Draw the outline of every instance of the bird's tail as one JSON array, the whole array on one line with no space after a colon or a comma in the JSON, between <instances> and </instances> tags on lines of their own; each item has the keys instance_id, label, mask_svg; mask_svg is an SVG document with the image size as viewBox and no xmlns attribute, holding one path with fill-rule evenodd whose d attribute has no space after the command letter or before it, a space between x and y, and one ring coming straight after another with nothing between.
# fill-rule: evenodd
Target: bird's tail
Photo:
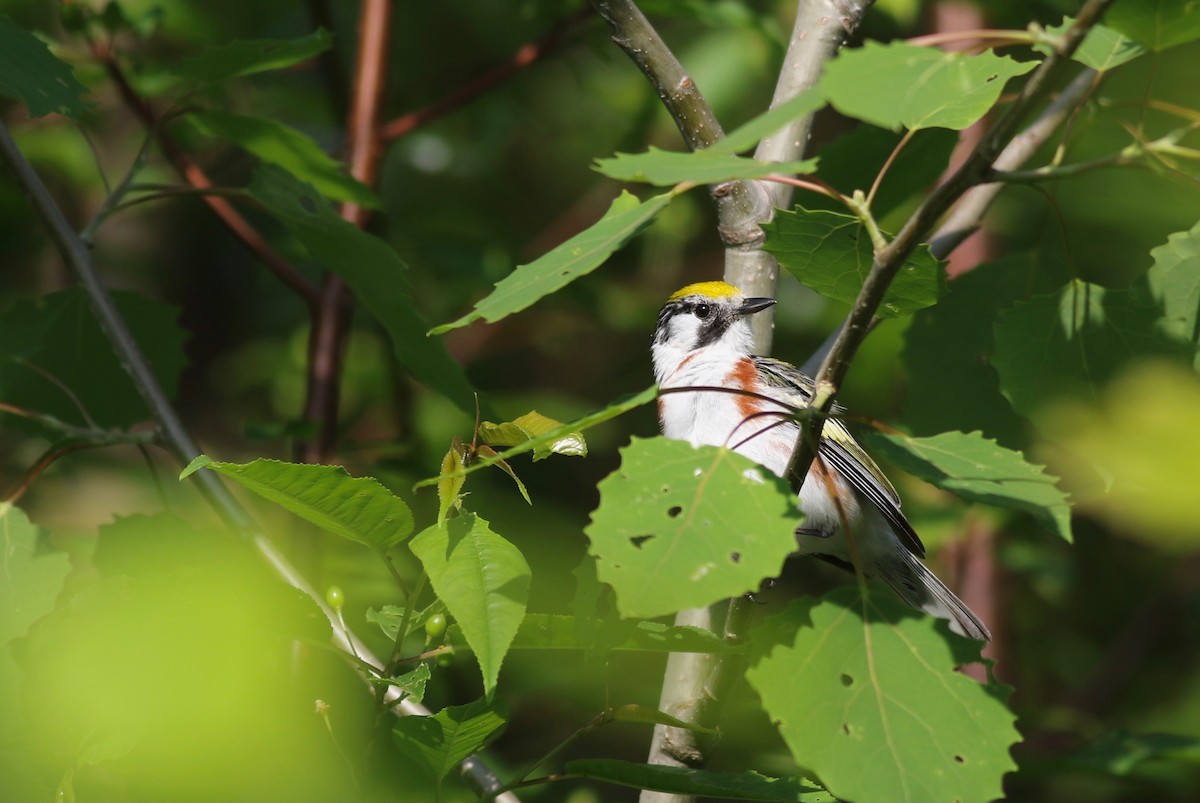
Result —
<instances>
[{"instance_id":1,"label":"bird's tail","mask_svg":"<svg viewBox=\"0 0 1200 803\"><path fill-rule=\"evenodd\" d=\"M905 550L901 550L905 579L882 577L905 602L932 615L949 621L952 630L973 639L987 641L991 639L990 631L976 615L931 571L914 555ZM916 582L910 584L910 578Z\"/></svg>"}]
</instances>

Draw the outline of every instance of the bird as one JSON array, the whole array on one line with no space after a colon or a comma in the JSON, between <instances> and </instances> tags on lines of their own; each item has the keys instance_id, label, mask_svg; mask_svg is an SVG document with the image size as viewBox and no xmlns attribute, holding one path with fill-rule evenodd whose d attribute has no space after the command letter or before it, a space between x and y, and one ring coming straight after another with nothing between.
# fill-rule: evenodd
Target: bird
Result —
<instances>
[{"instance_id":1,"label":"bird","mask_svg":"<svg viewBox=\"0 0 1200 803\"><path fill-rule=\"evenodd\" d=\"M775 299L748 297L724 280L689 284L671 295L661 309L651 347L653 368L659 387L658 412L663 436L700 445L729 447L783 478L800 430L794 411L807 406L813 394L814 380L787 362L754 354L750 317L775 304ZM798 505L805 518L796 532L797 551L853 570L853 557L843 529L850 528L863 573L886 584L906 604L949 621L952 630L982 642L991 639L987 626L922 562L925 547L902 511L899 497L886 476L835 415L826 419L813 465L799 493Z\"/></svg>"}]
</instances>

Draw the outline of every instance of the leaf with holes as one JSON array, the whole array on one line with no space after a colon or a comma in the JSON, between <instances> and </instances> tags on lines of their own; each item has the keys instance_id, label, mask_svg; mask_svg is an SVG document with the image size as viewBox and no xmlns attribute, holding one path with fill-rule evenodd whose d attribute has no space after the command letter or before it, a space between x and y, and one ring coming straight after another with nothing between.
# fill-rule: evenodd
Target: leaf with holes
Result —
<instances>
[{"instance_id":1,"label":"leaf with holes","mask_svg":"<svg viewBox=\"0 0 1200 803\"><path fill-rule=\"evenodd\" d=\"M827 65L819 88L838 111L848 116L886 128L915 130L934 126L960 130L968 127L984 116L995 104L1009 79L1031 71L1038 62L1020 62L988 52L972 55L897 42L884 44L868 41L860 48L844 50Z\"/></svg>"},{"instance_id":2,"label":"leaf with holes","mask_svg":"<svg viewBox=\"0 0 1200 803\"><path fill-rule=\"evenodd\" d=\"M460 627L479 664L486 694L490 697L494 692L500 667L525 615L531 571L520 550L491 530L487 522L472 513L447 520L443 526L430 527L412 539L410 547L422 564L437 595Z\"/></svg>"},{"instance_id":3,"label":"leaf with holes","mask_svg":"<svg viewBox=\"0 0 1200 803\"><path fill-rule=\"evenodd\" d=\"M277 504L332 534L379 549L386 549L402 541L413 531L413 518L408 506L375 479L369 477L353 478L342 467L289 463L262 458L245 464L219 462L201 454L179 475L182 479L202 468L208 468L232 479L247 489Z\"/></svg>"},{"instance_id":4,"label":"leaf with holes","mask_svg":"<svg viewBox=\"0 0 1200 803\"><path fill-rule=\"evenodd\" d=\"M874 249L870 238L858 219L852 216L820 210L810 211L798 206L794 211L777 213L773 221L762 226L768 235L764 248L776 256L780 264L804 284L822 295L850 304L855 301L874 260ZM945 272L942 263L933 256L926 245L922 245L914 251L897 273L876 313L880 318L898 317L935 304L945 289Z\"/></svg>"},{"instance_id":5,"label":"leaf with holes","mask_svg":"<svg viewBox=\"0 0 1200 803\"><path fill-rule=\"evenodd\" d=\"M862 801L947 800L984 803L1002 796L1001 778L1016 766L1008 751L1020 737L1014 726L1015 717L1001 701L1009 691L995 683L983 685L955 669L966 660L979 660L979 644L951 634L945 623L913 611L884 590L872 588L864 598L857 589L836 590L819 600L795 603L769 623L773 629L792 634L748 671L747 677L798 763L811 773L838 799Z\"/></svg>"},{"instance_id":6,"label":"leaf with holes","mask_svg":"<svg viewBox=\"0 0 1200 803\"><path fill-rule=\"evenodd\" d=\"M618 610L626 617L651 618L756 590L763 579L779 575L784 560L795 548L794 531L801 519L791 491L783 481L752 461L728 449L690 444L660 437L634 440L621 451L622 465L599 484L601 500L586 531L597 560L598 578L615 588Z\"/></svg>"}]
</instances>

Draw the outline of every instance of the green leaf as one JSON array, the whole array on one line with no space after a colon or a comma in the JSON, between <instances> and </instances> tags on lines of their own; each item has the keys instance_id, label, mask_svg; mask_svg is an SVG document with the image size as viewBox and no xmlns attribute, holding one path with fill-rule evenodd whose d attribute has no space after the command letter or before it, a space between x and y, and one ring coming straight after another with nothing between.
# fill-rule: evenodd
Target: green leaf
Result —
<instances>
[{"instance_id":1,"label":"green leaf","mask_svg":"<svg viewBox=\"0 0 1200 803\"><path fill-rule=\"evenodd\" d=\"M999 699L1007 691L993 683L985 686L955 670L965 653L978 660L979 645L949 633L945 624L917 614L883 591L863 597L857 588L834 591L815 604L795 604L779 616L796 628L794 638L775 648L746 673L795 758L838 799L864 801L989 801L1002 796L1001 778L1016 765L1007 751L1020 738L1013 724L1015 718Z\"/></svg>"},{"instance_id":2,"label":"green leaf","mask_svg":"<svg viewBox=\"0 0 1200 803\"><path fill-rule=\"evenodd\" d=\"M667 653L676 652L714 653L743 653L745 648L728 644L718 635L704 629L686 626L676 627L656 621L625 621L619 637L605 645L605 649L614 651ZM581 624L593 624L595 616L581 617L562 615L526 613L508 650L591 650L595 645L581 637ZM453 624L448 631L447 642L457 649L471 649L457 626ZM394 638L397 625L393 624L390 631L390 638Z\"/></svg>"},{"instance_id":3,"label":"green leaf","mask_svg":"<svg viewBox=\"0 0 1200 803\"><path fill-rule=\"evenodd\" d=\"M915 435L930 435L954 429L966 432L976 430L1006 446L1020 445L1025 439L1027 423L1018 416L1000 390L1000 378L990 360L994 352L993 329L998 312L1015 303L1032 278L1042 275L1028 257L1020 256L980 266L950 282L948 292L932 307L917 311L904 335L903 365L906 382L904 421Z\"/></svg>"},{"instance_id":4,"label":"green leaf","mask_svg":"<svg viewBox=\"0 0 1200 803\"><path fill-rule=\"evenodd\" d=\"M1036 62L1021 63L989 52L973 55L896 42L885 44L868 41L860 48L844 50L827 65L819 87L827 98L840 113L889 129L942 127L958 130L965 129L984 116L995 104L1009 79L1028 72L1036 66Z\"/></svg>"},{"instance_id":5,"label":"green leaf","mask_svg":"<svg viewBox=\"0 0 1200 803\"><path fill-rule=\"evenodd\" d=\"M511 447L535 439L541 439L550 433L558 433L565 425L533 410L511 421L500 424L484 422L480 425L479 434L483 442L493 447ZM549 440L539 440L534 448L534 461L544 459L554 454L587 457L587 444L581 432L572 431L561 435L555 435Z\"/></svg>"},{"instance_id":6,"label":"green leaf","mask_svg":"<svg viewBox=\"0 0 1200 803\"><path fill-rule=\"evenodd\" d=\"M754 772L728 773L605 759L583 759L567 762L564 769L568 775L589 778L629 787L670 793L678 795L699 796L733 800L766 801L772 803L837 803L833 796L802 778L773 778Z\"/></svg>"},{"instance_id":7,"label":"green leaf","mask_svg":"<svg viewBox=\"0 0 1200 803\"><path fill-rule=\"evenodd\" d=\"M858 219L852 216L820 210L812 211L799 207L794 211L777 212L774 220L762 226L768 235L764 248L776 256L780 264L805 285L823 295L845 303L854 302L873 263L874 249L870 238ZM936 303L945 288L944 266L923 244L908 258L890 285L876 315L883 318L903 316Z\"/></svg>"},{"instance_id":8,"label":"green leaf","mask_svg":"<svg viewBox=\"0 0 1200 803\"><path fill-rule=\"evenodd\" d=\"M1140 56L1146 52L1142 46L1113 29L1102 25L1094 25L1073 56L1074 60L1100 72L1112 69ZM1046 33L1060 38L1076 21L1068 17L1059 25L1046 28ZM1049 44L1034 46L1038 50L1048 54L1052 49Z\"/></svg>"},{"instance_id":9,"label":"green leaf","mask_svg":"<svg viewBox=\"0 0 1200 803\"><path fill-rule=\"evenodd\" d=\"M407 277L407 266L386 242L363 231L341 218L314 188L275 166L260 164L248 189L251 195L265 206L308 251L313 258L345 279L357 298L378 319L390 336L396 358L415 377L448 398L465 411L475 413L474 393L461 365L449 355L443 342L426 337L427 324L412 297Z\"/></svg>"},{"instance_id":10,"label":"green leaf","mask_svg":"<svg viewBox=\"0 0 1200 803\"><path fill-rule=\"evenodd\" d=\"M1197 352L1196 368L1200 369L1200 222L1189 231L1170 234L1166 243L1149 251L1154 263L1146 274L1146 289L1162 311L1161 327L1182 342L1189 343Z\"/></svg>"},{"instance_id":11,"label":"green leaf","mask_svg":"<svg viewBox=\"0 0 1200 803\"><path fill-rule=\"evenodd\" d=\"M1200 38L1200 19L1194 0L1123 0L1107 10L1104 20L1108 26L1157 52L1195 40Z\"/></svg>"},{"instance_id":12,"label":"green leaf","mask_svg":"<svg viewBox=\"0 0 1200 803\"><path fill-rule=\"evenodd\" d=\"M394 678L388 679L388 684L394 686L410 700L418 703L423 700L427 684L431 676L431 671L428 664L422 663L413 670Z\"/></svg>"},{"instance_id":13,"label":"green leaf","mask_svg":"<svg viewBox=\"0 0 1200 803\"><path fill-rule=\"evenodd\" d=\"M430 334L440 334L466 325L480 319L493 323L523 309L595 269L655 219L674 197L673 193L665 193L640 202L628 192L622 192L602 218L595 224L569 239L533 262L519 267L495 285L494 291L476 304L473 311L455 321L434 328Z\"/></svg>"},{"instance_id":14,"label":"green leaf","mask_svg":"<svg viewBox=\"0 0 1200 803\"><path fill-rule=\"evenodd\" d=\"M624 617L651 618L756 590L763 578L777 576L787 555L795 550L794 531L800 520L793 494L784 482L750 460L725 448L694 447L689 443L658 437L634 440L621 451L622 465L599 484L601 501L586 531L591 542L590 553L596 556L598 578L615 588L618 608Z\"/></svg>"},{"instance_id":15,"label":"green leaf","mask_svg":"<svg viewBox=\"0 0 1200 803\"><path fill-rule=\"evenodd\" d=\"M1016 411L1029 416L1046 402L1065 397L1091 397L1126 364L1152 355L1191 362L1196 348L1184 338L1180 319L1165 318L1162 303L1151 295L1148 277L1132 290L1112 290L1075 280L1058 293L1033 297L1001 313L995 328L995 354L992 361L1000 376L1002 389ZM1180 273L1171 275L1171 284L1181 282L1198 264L1180 267Z\"/></svg>"},{"instance_id":16,"label":"green leaf","mask_svg":"<svg viewBox=\"0 0 1200 803\"><path fill-rule=\"evenodd\" d=\"M480 666L486 695L490 698L494 691L501 664L525 614L531 572L520 551L505 539L491 531L486 521L470 513L447 521L444 527L430 527L413 538L409 546L422 564L436 593L460 627Z\"/></svg>"},{"instance_id":17,"label":"green leaf","mask_svg":"<svg viewBox=\"0 0 1200 803\"><path fill-rule=\"evenodd\" d=\"M1200 379L1186 367L1162 362L1134 366L1105 388L1098 402L1077 400L1051 406L1036 418L1041 428L1053 438L1042 450L1047 461L1062 475L1079 508L1119 529L1123 534L1157 547L1186 554L1200 547L1200 501L1189 478L1200 476Z\"/></svg>"},{"instance_id":18,"label":"green leaf","mask_svg":"<svg viewBox=\"0 0 1200 803\"><path fill-rule=\"evenodd\" d=\"M114 356L112 347L96 321L82 289L72 288L31 301L18 301L0 313L0 400L16 406L40 411L72 424L84 425L88 423L71 396L72 393L98 426L105 427L124 427L149 418L150 413L129 376ZM133 293L113 292L113 300L167 395L173 396L186 361L184 350L186 334L177 324L177 309ZM10 362L15 357L33 366Z\"/></svg>"},{"instance_id":19,"label":"green leaf","mask_svg":"<svg viewBox=\"0 0 1200 803\"><path fill-rule=\"evenodd\" d=\"M506 713L500 700L488 701L482 699L466 705L447 707L431 717L412 716L399 718L393 728L394 741L400 751L415 762L439 783L465 759L483 749L501 735L506 725Z\"/></svg>"},{"instance_id":20,"label":"green leaf","mask_svg":"<svg viewBox=\"0 0 1200 803\"><path fill-rule=\"evenodd\" d=\"M332 34L320 28L313 33L293 40L237 40L228 44L211 47L202 54L185 60L179 64L175 71L179 76L209 82L218 82L229 78L285 68L313 58L327 50L332 44Z\"/></svg>"},{"instance_id":21,"label":"green leaf","mask_svg":"<svg viewBox=\"0 0 1200 803\"><path fill-rule=\"evenodd\" d=\"M825 105L825 100L815 86L803 91L793 98L772 108L741 125L705 150L709 153L722 153L726 154L739 153L757 145L759 141L774 133L793 120L815 112Z\"/></svg>"},{"instance_id":22,"label":"green leaf","mask_svg":"<svg viewBox=\"0 0 1200 803\"><path fill-rule=\"evenodd\" d=\"M196 458L181 474L181 479L201 468L208 468L231 478L247 489L271 501L332 534L382 550L401 542L413 531L413 517L407 505L377 481L369 477L353 478L342 467L289 463L267 459L260 459L244 464L217 462L203 455Z\"/></svg>"},{"instance_id":23,"label":"green leaf","mask_svg":"<svg viewBox=\"0 0 1200 803\"><path fill-rule=\"evenodd\" d=\"M690 152L667 151L651 146L647 152L635 154L618 153L612 158L598 158L593 169L614 179L632 182L642 182L657 186L670 186L685 182L700 184L712 184L741 179L754 179L776 174L788 175L813 172L817 163L815 159L780 163L762 161L733 155L713 152L711 148Z\"/></svg>"},{"instance_id":24,"label":"green leaf","mask_svg":"<svg viewBox=\"0 0 1200 803\"><path fill-rule=\"evenodd\" d=\"M656 725L664 725L670 727L679 728L707 734L715 734L717 730L692 723L686 722L654 708L637 704L626 704L612 710L612 717L614 721Z\"/></svg>"},{"instance_id":25,"label":"green leaf","mask_svg":"<svg viewBox=\"0 0 1200 803\"><path fill-rule=\"evenodd\" d=\"M79 97L88 91L73 75L72 67L54 56L40 39L17 25L8 16L0 15L0 95L18 99L25 103L30 117L40 117L53 112L77 119L88 107Z\"/></svg>"},{"instance_id":26,"label":"green leaf","mask_svg":"<svg viewBox=\"0 0 1200 803\"><path fill-rule=\"evenodd\" d=\"M52 611L66 576L70 570L70 560L66 553L56 552L38 554L38 531L29 521L25 513L6 501L0 504L0 646L24 634L33 622Z\"/></svg>"},{"instance_id":27,"label":"green leaf","mask_svg":"<svg viewBox=\"0 0 1200 803\"><path fill-rule=\"evenodd\" d=\"M437 490L439 501L439 507L437 521L438 526L442 526L451 508L458 504L461 490L465 483L465 476L461 472L465 466L466 448L459 437L455 436L450 448L444 457L440 468L440 472L437 482Z\"/></svg>"},{"instance_id":28,"label":"green leaf","mask_svg":"<svg viewBox=\"0 0 1200 803\"><path fill-rule=\"evenodd\" d=\"M1057 477L1047 474L1042 467L1027 462L1020 452L1007 449L978 433L947 432L930 437L919 438L898 434L864 432L864 439L877 456L922 479L965 499L1027 512L1035 516L1065 540L1071 541L1070 508L1066 495L1057 487Z\"/></svg>"},{"instance_id":29,"label":"green leaf","mask_svg":"<svg viewBox=\"0 0 1200 803\"><path fill-rule=\"evenodd\" d=\"M265 162L279 166L297 178L310 184L328 198L339 201L349 201L366 208L379 208L380 200L368 187L347 174L344 164L328 156L310 137L276 120L240 115L222 111L211 110L192 112L184 118L202 134L230 141Z\"/></svg>"}]
</instances>

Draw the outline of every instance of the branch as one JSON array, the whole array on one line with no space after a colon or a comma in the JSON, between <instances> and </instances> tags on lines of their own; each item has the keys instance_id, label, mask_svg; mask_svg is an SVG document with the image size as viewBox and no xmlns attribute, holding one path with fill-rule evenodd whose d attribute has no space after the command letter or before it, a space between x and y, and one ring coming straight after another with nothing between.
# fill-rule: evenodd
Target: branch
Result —
<instances>
[{"instance_id":1,"label":"branch","mask_svg":"<svg viewBox=\"0 0 1200 803\"><path fill-rule=\"evenodd\" d=\"M818 414L804 423L788 466L787 476L798 493L815 456L815 434L832 406L836 393L889 285L907 258L940 217L970 188L989 179L995 161L1014 137L1023 118L1051 89L1054 80L1112 0L1089 0L1061 41L1032 74L1019 95L955 172L932 192L905 224L888 246L878 251L851 313L821 365L816 377L812 405Z\"/></svg>"},{"instance_id":2,"label":"branch","mask_svg":"<svg viewBox=\"0 0 1200 803\"><path fill-rule=\"evenodd\" d=\"M163 152L186 183L199 190L210 191L215 186L204 171L181 150L167 132L151 106L129 83L113 52L104 43L92 42L93 54L101 61L127 107L140 119L147 131L155 136ZM311 309L315 308L319 300L318 290L285 259L275 251L259 233L236 210L225 198L206 193L202 200L237 238L266 265L275 276L297 294Z\"/></svg>"},{"instance_id":3,"label":"branch","mask_svg":"<svg viewBox=\"0 0 1200 803\"><path fill-rule=\"evenodd\" d=\"M148 363L100 279L89 250L72 228L40 178L13 141L6 126L0 120L0 161L8 166L48 229L55 246L82 287L99 324L121 365L129 375L155 421L159 437L182 468L199 455L199 450L157 381ZM339 626L336 614L271 541L257 527L251 517L213 471L199 471L192 476L200 492L221 518L237 532L246 537L283 580L311 598L331 623L335 641L342 650L379 668L383 663L348 630ZM486 792L500 787L500 781L478 756L470 756L460 764L460 771L473 786ZM393 687L386 698L398 715L430 716L430 710L407 699L400 700L401 693ZM516 797L509 794L496 798L504 803L519 803Z\"/></svg>"},{"instance_id":4,"label":"branch","mask_svg":"<svg viewBox=\"0 0 1200 803\"><path fill-rule=\"evenodd\" d=\"M559 48L582 22L586 21L595 10L589 6L584 6L575 14L559 21L539 39L524 45L508 60L476 78L454 92L426 107L402 115L383 125L379 133L380 139L386 143L403 136L420 127L455 111L503 82L518 72L530 66Z\"/></svg>"},{"instance_id":5,"label":"branch","mask_svg":"<svg viewBox=\"0 0 1200 803\"><path fill-rule=\"evenodd\" d=\"M338 418L345 340L349 326L352 297L342 277L331 273L326 276L310 332L305 406L301 420L318 425L318 436L312 441L298 445L298 456L305 463L326 463L331 459L338 432ZM392 4L390 0L363 0L360 10L357 53L351 106L347 122L347 149L350 175L368 187L374 187L377 183L381 144L378 134L378 117L386 76ZM367 209L347 201L341 208L342 218L363 229L370 217Z\"/></svg>"}]
</instances>

